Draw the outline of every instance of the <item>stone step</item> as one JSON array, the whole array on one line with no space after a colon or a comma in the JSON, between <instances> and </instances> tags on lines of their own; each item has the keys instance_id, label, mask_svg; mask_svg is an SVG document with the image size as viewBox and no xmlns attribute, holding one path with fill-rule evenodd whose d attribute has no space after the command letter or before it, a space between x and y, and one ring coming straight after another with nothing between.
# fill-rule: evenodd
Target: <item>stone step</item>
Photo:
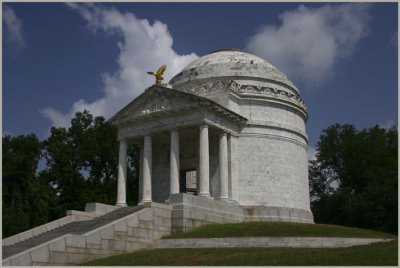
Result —
<instances>
[{"instance_id":1,"label":"stone step","mask_svg":"<svg viewBox=\"0 0 400 268\"><path fill-rule=\"evenodd\" d=\"M143 206L135 206L133 207L128 207L120 208L111 212L96 218L92 220L76 222L73 222L52 230L31 238L17 243L12 245L7 246L3 246L3 259L4 259L33 247L54 239L61 236L69 234L83 234L100 227L105 225L118 219L136 212L144 208Z\"/></svg>"},{"instance_id":2,"label":"stone step","mask_svg":"<svg viewBox=\"0 0 400 268\"><path fill-rule=\"evenodd\" d=\"M32 266L60 266L60 263L44 262L34 262L33 261ZM66 266L75 266L75 264L71 263L64 263L61 265Z\"/></svg>"},{"instance_id":3,"label":"stone step","mask_svg":"<svg viewBox=\"0 0 400 268\"><path fill-rule=\"evenodd\" d=\"M87 253L84 254L80 253L58 252L51 252L49 259L52 264L53 262L56 266L68 264L75 264L75 266L77 262L81 262L83 258L84 259L88 261L103 257L110 256L114 255L113 254L108 254L102 255ZM115 253L114 256L115 255L119 253Z\"/></svg>"}]
</instances>

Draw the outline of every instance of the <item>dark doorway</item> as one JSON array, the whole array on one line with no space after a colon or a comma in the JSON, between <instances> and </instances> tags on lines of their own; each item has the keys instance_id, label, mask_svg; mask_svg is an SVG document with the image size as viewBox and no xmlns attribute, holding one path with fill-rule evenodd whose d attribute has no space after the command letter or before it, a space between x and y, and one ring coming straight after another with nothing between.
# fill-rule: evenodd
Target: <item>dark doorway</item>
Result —
<instances>
[{"instance_id":1,"label":"dark doorway","mask_svg":"<svg viewBox=\"0 0 400 268\"><path fill-rule=\"evenodd\" d=\"M187 170L181 170L180 173L180 192L182 193L186 193L194 195L196 195L196 184L197 186L196 179L196 169L191 169Z\"/></svg>"}]
</instances>

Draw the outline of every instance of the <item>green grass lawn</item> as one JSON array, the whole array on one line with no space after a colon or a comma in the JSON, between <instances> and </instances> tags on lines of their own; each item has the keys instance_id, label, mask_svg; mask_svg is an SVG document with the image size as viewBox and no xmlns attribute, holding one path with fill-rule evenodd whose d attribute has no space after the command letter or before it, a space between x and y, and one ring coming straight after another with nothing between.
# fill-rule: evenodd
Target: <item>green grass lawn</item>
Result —
<instances>
[{"instance_id":1,"label":"green grass lawn","mask_svg":"<svg viewBox=\"0 0 400 268\"><path fill-rule=\"evenodd\" d=\"M380 238L398 238L394 235L370 230L332 225L316 224L288 223L284 222L246 222L248 223L214 224L204 225L189 232L176 234L164 237L169 239L182 238L203 238L226 237L256 237L260 236L279 237L313 237L357 237Z\"/></svg>"},{"instance_id":2,"label":"green grass lawn","mask_svg":"<svg viewBox=\"0 0 400 268\"><path fill-rule=\"evenodd\" d=\"M210 248L188 249L168 249L148 250L114 256L89 262L81 265L116 266L204 266L208 265L219 266L234 266L238 265L243 266L286 266L290 265L313 266L337 265L348 266L381 266L385 265L390 266L397 266L398 262L398 251L397 240L384 243L377 243L365 246L356 246L348 248L323 249L319 248L308 249L304 248Z\"/></svg>"},{"instance_id":3,"label":"green grass lawn","mask_svg":"<svg viewBox=\"0 0 400 268\"><path fill-rule=\"evenodd\" d=\"M201 266L205 265L226 266L233 266L237 265L246 266L281 266L294 265L311 266L340 265L344 266L379 265L398 266L398 253L397 236L390 234L357 228L329 225L274 222L248 222L250 223L226 224L211 224L202 226L186 233L175 234L166 238L200 238L223 237L246 237L262 236L285 237L295 236L340 237L389 238L395 239L394 241L369 245L346 248L229 248L169 249L147 250L110 257L89 262L81 265L117 266L115 265L134 266Z\"/></svg>"}]
</instances>

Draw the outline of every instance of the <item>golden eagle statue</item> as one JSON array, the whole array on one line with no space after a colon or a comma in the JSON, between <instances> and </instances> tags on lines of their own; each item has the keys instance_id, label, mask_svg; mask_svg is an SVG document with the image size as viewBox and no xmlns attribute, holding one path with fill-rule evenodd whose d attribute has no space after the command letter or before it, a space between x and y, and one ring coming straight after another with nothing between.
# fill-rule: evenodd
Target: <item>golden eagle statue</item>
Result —
<instances>
[{"instance_id":1,"label":"golden eagle statue","mask_svg":"<svg viewBox=\"0 0 400 268\"><path fill-rule=\"evenodd\" d=\"M161 85L161 82L164 78L162 76L165 71L167 67L168 66L164 65L160 67L157 71L158 72L147 72L147 74L154 75L156 79L156 83L157 85Z\"/></svg>"}]
</instances>

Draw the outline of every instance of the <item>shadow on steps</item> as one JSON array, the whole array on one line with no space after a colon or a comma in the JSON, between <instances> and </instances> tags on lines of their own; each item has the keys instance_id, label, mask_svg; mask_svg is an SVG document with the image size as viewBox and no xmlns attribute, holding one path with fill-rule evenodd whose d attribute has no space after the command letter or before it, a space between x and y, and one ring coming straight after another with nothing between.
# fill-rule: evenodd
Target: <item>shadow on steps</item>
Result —
<instances>
[{"instance_id":1,"label":"shadow on steps","mask_svg":"<svg viewBox=\"0 0 400 268\"><path fill-rule=\"evenodd\" d=\"M144 206L135 206L133 207L125 207L117 209L111 212L91 220L85 221L73 222L60 227L39 235L31 238L12 245L2 247L3 259L4 259L29 249L33 247L67 234L83 234L100 227L105 225L118 219L129 215L138 211L144 208Z\"/></svg>"}]
</instances>

